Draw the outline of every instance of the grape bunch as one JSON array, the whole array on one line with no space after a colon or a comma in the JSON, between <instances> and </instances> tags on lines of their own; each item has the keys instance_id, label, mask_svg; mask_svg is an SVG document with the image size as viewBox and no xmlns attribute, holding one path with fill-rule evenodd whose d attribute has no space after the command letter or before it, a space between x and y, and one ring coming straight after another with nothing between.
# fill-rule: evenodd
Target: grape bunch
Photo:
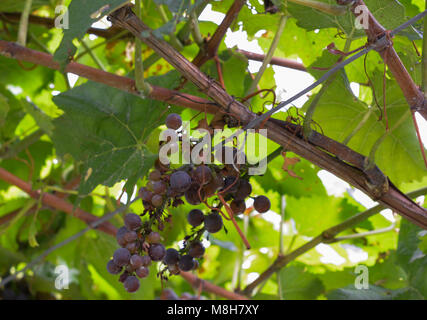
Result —
<instances>
[{"instance_id":1,"label":"grape bunch","mask_svg":"<svg viewBox=\"0 0 427 320\"><path fill-rule=\"evenodd\" d=\"M119 229L116 237L120 248L115 251L112 258L107 265L108 271L113 274L121 274L119 278L128 292L135 292L140 286L139 279L148 277L151 262L162 262L163 267L157 274L162 279L168 280L167 274L173 275L198 269L205 252L202 238L205 233L212 234L225 229L223 219L234 219L226 214L231 212L232 216L243 214L246 210L246 199L250 198L252 189L247 172L248 168L245 155L236 148L224 146L222 156L212 155L212 159L218 160L222 164L189 164L174 168L157 160L152 171L148 175L148 182L138 192L143 204L144 210L142 214L129 213L124 218L124 226ZM171 222L173 217L168 213L167 207L177 207L186 203L195 206L202 204L207 208L206 213L199 209L191 209L187 216L187 220L191 228L191 233L185 236L181 248L166 248L161 242L160 232L164 229L165 224ZM260 213L264 213L270 209L270 200L264 196L254 198L253 208ZM178 130L182 125L181 117L176 114L170 114L166 119L166 125L169 129ZM244 160L223 164L225 152L230 152L233 156L232 161L237 159ZM143 222L141 216L148 216Z\"/></svg>"}]
</instances>

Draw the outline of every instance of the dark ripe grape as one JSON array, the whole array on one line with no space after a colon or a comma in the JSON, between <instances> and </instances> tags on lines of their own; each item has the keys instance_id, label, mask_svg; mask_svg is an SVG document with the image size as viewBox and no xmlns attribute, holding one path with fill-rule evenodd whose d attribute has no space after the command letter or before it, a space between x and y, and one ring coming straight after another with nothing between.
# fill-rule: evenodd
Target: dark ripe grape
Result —
<instances>
[{"instance_id":1,"label":"dark ripe grape","mask_svg":"<svg viewBox=\"0 0 427 320\"><path fill-rule=\"evenodd\" d=\"M174 192L181 193L187 191L190 187L192 183L192 180L188 173L187 173L183 171L177 171L173 173L172 173L170 177L170 185Z\"/></svg>"},{"instance_id":2,"label":"dark ripe grape","mask_svg":"<svg viewBox=\"0 0 427 320\"><path fill-rule=\"evenodd\" d=\"M180 260L178 264L179 269L183 271L189 271L193 269L195 263L193 257L189 255L183 255Z\"/></svg>"},{"instance_id":3,"label":"dark ripe grape","mask_svg":"<svg viewBox=\"0 0 427 320\"><path fill-rule=\"evenodd\" d=\"M192 242L189 247L188 254L194 258L199 258L203 256L205 251L205 249L201 242L197 241L193 242Z\"/></svg>"},{"instance_id":4,"label":"dark ripe grape","mask_svg":"<svg viewBox=\"0 0 427 320\"><path fill-rule=\"evenodd\" d=\"M151 265L151 258L149 256L145 255L146 256L142 256L142 266L143 266L147 267Z\"/></svg>"},{"instance_id":5,"label":"dark ripe grape","mask_svg":"<svg viewBox=\"0 0 427 320\"><path fill-rule=\"evenodd\" d=\"M130 264L134 270L138 269L139 267L143 266L143 260L142 256L138 255L139 254L135 254L131 256L130 260Z\"/></svg>"},{"instance_id":6,"label":"dark ripe grape","mask_svg":"<svg viewBox=\"0 0 427 320\"><path fill-rule=\"evenodd\" d=\"M163 202L163 197L161 195L157 194L153 195L153 196L151 200L152 205L157 208L161 206L162 206Z\"/></svg>"},{"instance_id":7,"label":"dark ripe grape","mask_svg":"<svg viewBox=\"0 0 427 320\"><path fill-rule=\"evenodd\" d=\"M129 273L125 271L125 272L120 275L119 280L119 281L123 283L129 276L130 275Z\"/></svg>"},{"instance_id":8,"label":"dark ripe grape","mask_svg":"<svg viewBox=\"0 0 427 320\"><path fill-rule=\"evenodd\" d=\"M201 165L197 167L193 173L193 177L196 182L201 185L204 185L208 183L212 180L212 174L211 170L208 166L204 165Z\"/></svg>"},{"instance_id":9,"label":"dark ripe grape","mask_svg":"<svg viewBox=\"0 0 427 320\"><path fill-rule=\"evenodd\" d=\"M200 191L200 197L199 194L199 190L200 186L196 184L193 184L185 193L185 198L188 203L192 205L197 205L201 203L201 199L204 199L205 196L202 188Z\"/></svg>"},{"instance_id":10,"label":"dark ripe grape","mask_svg":"<svg viewBox=\"0 0 427 320\"><path fill-rule=\"evenodd\" d=\"M152 181L159 181L161 178L161 172L159 170L155 169L156 170L151 171L149 175L149 179Z\"/></svg>"},{"instance_id":11,"label":"dark ripe grape","mask_svg":"<svg viewBox=\"0 0 427 320\"><path fill-rule=\"evenodd\" d=\"M119 274L121 272L122 268L123 267L118 266L113 260L110 260L107 264L107 269L110 274Z\"/></svg>"},{"instance_id":12,"label":"dark ripe grape","mask_svg":"<svg viewBox=\"0 0 427 320\"><path fill-rule=\"evenodd\" d=\"M171 289L167 288L162 291L160 298L160 300L179 300L179 298L175 292Z\"/></svg>"},{"instance_id":13,"label":"dark ripe grape","mask_svg":"<svg viewBox=\"0 0 427 320\"><path fill-rule=\"evenodd\" d=\"M166 253L165 247L161 244L152 244L150 247L148 252L150 257L153 261L161 261L164 257Z\"/></svg>"},{"instance_id":14,"label":"dark ripe grape","mask_svg":"<svg viewBox=\"0 0 427 320\"><path fill-rule=\"evenodd\" d=\"M160 243L161 239L160 233L152 231L147 235L145 240L149 243L154 244Z\"/></svg>"},{"instance_id":15,"label":"dark ripe grape","mask_svg":"<svg viewBox=\"0 0 427 320\"><path fill-rule=\"evenodd\" d=\"M136 275L140 278L144 278L148 276L149 274L149 269L143 266L135 270Z\"/></svg>"},{"instance_id":16,"label":"dark ripe grape","mask_svg":"<svg viewBox=\"0 0 427 320\"><path fill-rule=\"evenodd\" d=\"M225 177L223 190L227 190L226 193L233 193L237 191L238 190L239 182L235 180L239 179L238 178L233 176L228 176L226 177Z\"/></svg>"},{"instance_id":17,"label":"dark ripe grape","mask_svg":"<svg viewBox=\"0 0 427 320\"><path fill-rule=\"evenodd\" d=\"M239 185L237 190L234 195L234 198L237 200L243 200L250 196L250 195L252 191L252 187L248 180L242 179L240 180L239 181Z\"/></svg>"},{"instance_id":18,"label":"dark ripe grape","mask_svg":"<svg viewBox=\"0 0 427 320\"><path fill-rule=\"evenodd\" d=\"M196 227L202 224L204 220L204 216L203 212L199 209L192 209L187 216L187 220L189 224L193 227Z\"/></svg>"},{"instance_id":19,"label":"dark ripe grape","mask_svg":"<svg viewBox=\"0 0 427 320\"><path fill-rule=\"evenodd\" d=\"M170 248L166 250L165 258L164 256L163 261L166 265L174 265L178 263L180 259L180 255L178 251L172 248Z\"/></svg>"},{"instance_id":20,"label":"dark ripe grape","mask_svg":"<svg viewBox=\"0 0 427 320\"><path fill-rule=\"evenodd\" d=\"M216 188L214 184L208 184L204 186L203 186L202 190L206 197L208 198L214 195L216 192L218 188Z\"/></svg>"},{"instance_id":21,"label":"dark ripe grape","mask_svg":"<svg viewBox=\"0 0 427 320\"><path fill-rule=\"evenodd\" d=\"M215 194L218 189L222 188L224 184L224 180L222 175L219 173L214 173L213 175L212 173L212 178L210 182L204 186L203 190L204 190L206 197L210 197Z\"/></svg>"},{"instance_id":22,"label":"dark ripe grape","mask_svg":"<svg viewBox=\"0 0 427 320\"><path fill-rule=\"evenodd\" d=\"M180 128L182 124L182 121L181 116L175 113L172 113L168 115L165 121L167 128L171 129L176 130Z\"/></svg>"},{"instance_id":23,"label":"dark ripe grape","mask_svg":"<svg viewBox=\"0 0 427 320\"><path fill-rule=\"evenodd\" d=\"M124 266L129 263L129 262L131 255L128 249L124 248L120 248L116 250L113 255L113 259L115 264L121 267Z\"/></svg>"},{"instance_id":24,"label":"dark ripe grape","mask_svg":"<svg viewBox=\"0 0 427 320\"><path fill-rule=\"evenodd\" d=\"M268 211L270 209L271 205L270 201L266 196L262 196L262 195L255 198L254 203L253 205L256 211L260 213L264 213Z\"/></svg>"},{"instance_id":25,"label":"dark ripe grape","mask_svg":"<svg viewBox=\"0 0 427 320\"><path fill-rule=\"evenodd\" d=\"M246 211L246 206L245 201L241 200L234 200L230 203L230 207L235 215L239 214L244 213L245 209Z\"/></svg>"},{"instance_id":26,"label":"dark ripe grape","mask_svg":"<svg viewBox=\"0 0 427 320\"><path fill-rule=\"evenodd\" d=\"M134 241L137 240L137 236L138 237L136 232L134 231L127 231L124 235L123 237L127 243L134 242Z\"/></svg>"},{"instance_id":27,"label":"dark ripe grape","mask_svg":"<svg viewBox=\"0 0 427 320\"><path fill-rule=\"evenodd\" d=\"M138 242L130 242L132 243L126 243L128 244L124 247L131 253L135 253L138 249L139 247Z\"/></svg>"},{"instance_id":28,"label":"dark ripe grape","mask_svg":"<svg viewBox=\"0 0 427 320\"><path fill-rule=\"evenodd\" d=\"M217 213L215 212L205 216L204 223L204 225L206 229L209 233L215 233L221 230L221 229L223 225L222 217Z\"/></svg>"},{"instance_id":29,"label":"dark ripe grape","mask_svg":"<svg viewBox=\"0 0 427 320\"><path fill-rule=\"evenodd\" d=\"M133 276L128 276L124 282L125 283L123 283L126 290L126 291L130 292L134 292L138 290L140 285L140 283L137 277Z\"/></svg>"},{"instance_id":30,"label":"dark ripe grape","mask_svg":"<svg viewBox=\"0 0 427 320\"><path fill-rule=\"evenodd\" d=\"M124 221L125 225L128 230L136 230L142 226L142 222L140 216L134 213L129 213L124 217Z\"/></svg>"},{"instance_id":31,"label":"dark ripe grape","mask_svg":"<svg viewBox=\"0 0 427 320\"><path fill-rule=\"evenodd\" d=\"M126 227L122 226L124 227L119 228L116 234L116 239L119 245L123 247L125 247L127 243L124 237L124 235L129 231Z\"/></svg>"},{"instance_id":32,"label":"dark ripe grape","mask_svg":"<svg viewBox=\"0 0 427 320\"><path fill-rule=\"evenodd\" d=\"M146 188L141 188L139 192L139 195L143 201L147 202L151 202L152 196L153 196L153 192L152 192Z\"/></svg>"},{"instance_id":33,"label":"dark ripe grape","mask_svg":"<svg viewBox=\"0 0 427 320\"><path fill-rule=\"evenodd\" d=\"M154 182L153 183L153 192L157 194L165 194L167 189L167 186L165 182L163 181L156 181Z\"/></svg>"}]
</instances>

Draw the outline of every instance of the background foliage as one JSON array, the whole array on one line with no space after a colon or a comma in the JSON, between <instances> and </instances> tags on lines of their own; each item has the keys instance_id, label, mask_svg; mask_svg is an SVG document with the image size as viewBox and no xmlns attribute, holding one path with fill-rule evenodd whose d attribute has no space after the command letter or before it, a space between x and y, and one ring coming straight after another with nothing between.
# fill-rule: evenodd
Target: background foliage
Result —
<instances>
[{"instance_id":1,"label":"background foliage","mask_svg":"<svg viewBox=\"0 0 427 320\"><path fill-rule=\"evenodd\" d=\"M0 56L0 166L44 192L61 191L68 182L83 176L76 192L68 194L68 201L97 216L113 210L120 204L117 199L125 186L130 197L135 186L140 187L157 154L158 129L169 112L180 112L184 120L192 119L196 111L168 107L165 103L140 98L80 77L72 89L67 77L59 72ZM268 267L279 252L279 242L283 241L285 254L325 230L366 209L353 198L351 192L336 196L328 194L318 175L319 169L304 159L291 168L301 179L293 178L282 169L284 158L278 157L269 163L266 175L251 178L255 195L267 194L272 201L272 213L238 220L253 248L244 252L240 239L231 224L226 224L228 231L209 236L210 244L198 276L228 290L242 288ZM321 251L314 249L297 258L266 282L254 297L261 299L425 299L427 295L427 233L396 216L396 226L386 233L324 245L344 259L340 265L329 262ZM156 277L156 265L152 266L151 275L141 283L142 289L134 294L126 293L116 277L109 274L104 266L117 245L113 238L99 231L90 231L79 239L54 252L23 278L9 285L6 289L21 297L64 299L153 299L161 294L161 283ZM106 1L33 0L31 12L35 15L55 18L55 6L62 2L70 8L70 30L65 30L30 24L27 47L53 54L64 66L72 55L77 62L121 75L133 76L134 38L108 39L86 35L86 30L95 20L89 15L102 6ZM86 227L83 222L63 212L46 208L20 190L0 180L0 277L23 267L43 251ZM385 134L384 122L378 121L379 115L361 58L339 74L319 101L314 118L327 136L341 142L354 132L348 146L367 156L376 141ZM290 15L274 56L302 60L304 66L326 68L336 63L337 57L323 49L332 42L340 49L353 50L366 43L365 34L355 28L351 13L337 17L289 2L285 12ZM387 113L391 129L376 153L375 162L404 193L427 185L427 174L407 104L395 80L387 73ZM158 36L170 41L187 22L180 15L202 1L177 1L143 0L142 20L157 32ZM277 29L279 14L265 14L261 1L249 0L232 25L233 30L242 29L267 52ZM238 98L244 96L251 82L247 58L221 42L218 53L221 62L227 91ZM423 0L366 0L366 4L384 27L392 29L424 9ZM394 45L415 81L420 84L421 59L413 48L412 39L418 48L422 47L422 23L394 38ZM145 77L149 83L173 89L181 78L164 60L160 59L145 69ZM162 234L166 244L171 245L183 237L188 226L185 221L190 205L172 209L173 221ZM383 64L379 55L373 52L366 57L367 72L375 87L378 101L382 101ZM65 264L73 271L69 290L55 290L55 265ZM381 215L375 215L347 233L364 232L387 227L391 223ZM355 266L361 263L369 267L370 290L354 290ZM0 40L16 41L18 24L0 19ZM179 293L195 291L183 278L173 277L166 285ZM0 12L22 12L25 0L0 1ZM261 88L276 88L274 71L270 66L261 81ZM180 51L190 60L197 55L199 48L193 41ZM212 35L216 28L213 22L199 21L201 35ZM226 13L233 1L211 1L213 10ZM212 60L201 69L213 78L218 78L217 70ZM252 100L253 112L261 111L264 100L257 97ZM362 262L352 259L351 252L367 252ZM183 91L201 95L191 84L186 84ZM163 5L167 23L159 17L157 5ZM115 226L123 225L122 214L111 219ZM349 83L360 84L360 92L356 97ZM143 46L144 60L154 54L151 49ZM313 78L319 78L323 71L308 68ZM142 205L138 202L131 206L132 212L142 212ZM281 213L284 220L283 234L278 231ZM268 150L273 151L279 146L269 140ZM16 212L15 218L7 222L1 219ZM306 109L316 94L316 89L302 110ZM108 1L112 8L125 1ZM283 120L288 114L280 113L276 116ZM286 201L286 208L281 208L282 196ZM206 297L214 299L219 297L205 293ZM28 210L36 203L39 210ZM318 0L327 3L336 3L331 0Z\"/></svg>"}]
</instances>

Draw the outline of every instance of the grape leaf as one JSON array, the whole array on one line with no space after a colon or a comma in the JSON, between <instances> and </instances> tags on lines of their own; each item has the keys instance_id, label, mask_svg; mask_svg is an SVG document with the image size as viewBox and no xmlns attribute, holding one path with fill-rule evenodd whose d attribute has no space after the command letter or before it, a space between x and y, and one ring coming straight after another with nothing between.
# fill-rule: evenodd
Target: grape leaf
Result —
<instances>
[{"instance_id":1,"label":"grape leaf","mask_svg":"<svg viewBox=\"0 0 427 320\"><path fill-rule=\"evenodd\" d=\"M13 12L22 11L25 5L26 0L2 0L0 3L0 11L7 12ZM34 10L44 5L48 5L50 4L50 0L32 0L31 10Z\"/></svg>"},{"instance_id":2,"label":"grape leaf","mask_svg":"<svg viewBox=\"0 0 427 320\"><path fill-rule=\"evenodd\" d=\"M279 273L280 277L279 285L284 299L289 300L316 299L324 290L323 282L313 274L309 273L305 271L303 266L297 265L299 266L290 266L281 270Z\"/></svg>"},{"instance_id":3,"label":"grape leaf","mask_svg":"<svg viewBox=\"0 0 427 320\"><path fill-rule=\"evenodd\" d=\"M336 28L346 33L349 38L355 38L365 36L364 30L356 28L354 14L349 10L343 15L333 15L324 12L291 2L287 7L292 16L298 20L297 25L310 31L325 28ZM402 4L395 0L366 0L365 4L378 21L387 29L391 30L402 24L407 20L405 16L405 8ZM405 30L404 34L413 39L419 39L420 36L412 27ZM336 0L318 0L327 4L336 5Z\"/></svg>"},{"instance_id":4,"label":"grape leaf","mask_svg":"<svg viewBox=\"0 0 427 320\"><path fill-rule=\"evenodd\" d=\"M402 220L400 228L398 247L397 250L397 263L404 269L407 274L410 286L416 289L425 297L427 297L427 255L420 250L419 245L421 241L420 234L423 232L421 228L403 219Z\"/></svg>"},{"instance_id":5,"label":"grape leaf","mask_svg":"<svg viewBox=\"0 0 427 320\"><path fill-rule=\"evenodd\" d=\"M65 111L64 115L54 121L55 127L52 138L60 155L71 154L75 159L83 162L86 175L80 186L80 193L85 194L91 191L99 184L110 186L123 179L131 179L135 185L137 179L143 176L152 165L157 156L151 153L145 145L150 134L159 124L166 109L161 107L162 103L148 99L143 99L110 87L100 84L89 82L83 85L54 97L54 102ZM177 80L172 76L170 86ZM165 81L159 78L153 82Z\"/></svg>"},{"instance_id":6,"label":"grape leaf","mask_svg":"<svg viewBox=\"0 0 427 320\"><path fill-rule=\"evenodd\" d=\"M127 0L72 0L68 8L69 22L69 28L63 30L63 38L60 45L54 55L54 59L60 62L62 68L65 68L66 64L71 60L76 51L76 46L72 43L74 39L81 39L92 24L107 14L111 12L116 8L127 2Z\"/></svg>"},{"instance_id":7,"label":"grape leaf","mask_svg":"<svg viewBox=\"0 0 427 320\"><path fill-rule=\"evenodd\" d=\"M411 288L406 288L395 290L386 289L379 286L370 285L368 289L356 289L353 284L344 288L338 289L331 292L327 295L328 299L335 300L389 300L412 299L424 299L421 295Z\"/></svg>"},{"instance_id":8,"label":"grape leaf","mask_svg":"<svg viewBox=\"0 0 427 320\"><path fill-rule=\"evenodd\" d=\"M348 144L350 148L368 157L379 138L384 137L375 154L375 162L382 171L391 178L394 184L399 185L403 182L407 182L420 179L427 174L411 117L408 105L397 83L391 79L386 81L386 101L389 130L386 134L385 117L379 122L381 112L375 105L369 106L354 96L345 73L341 71L320 99L313 117L313 120L319 123L325 135L335 140L342 142L352 134L354 134ZM382 73L378 71L370 76L373 82L377 99L382 106L383 97L382 90ZM336 59L324 51L323 57L313 64L319 66L330 66ZM316 77L320 76L320 71L311 71ZM305 110L310 104L313 97L304 105Z\"/></svg>"},{"instance_id":9,"label":"grape leaf","mask_svg":"<svg viewBox=\"0 0 427 320\"><path fill-rule=\"evenodd\" d=\"M293 218L296 224L296 228L299 233L309 236L316 236L321 232L328 228L333 226L347 219L360 211L357 206L350 204L346 198L328 197L317 195L315 195L297 198L290 196L286 196L286 206L285 213L287 218Z\"/></svg>"}]
</instances>

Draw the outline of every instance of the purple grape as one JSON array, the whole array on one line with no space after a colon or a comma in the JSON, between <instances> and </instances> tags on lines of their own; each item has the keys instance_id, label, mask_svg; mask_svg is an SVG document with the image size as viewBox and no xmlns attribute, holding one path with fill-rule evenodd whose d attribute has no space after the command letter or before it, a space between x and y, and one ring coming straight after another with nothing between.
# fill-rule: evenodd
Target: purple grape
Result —
<instances>
[{"instance_id":1,"label":"purple grape","mask_svg":"<svg viewBox=\"0 0 427 320\"><path fill-rule=\"evenodd\" d=\"M170 129L176 130L180 128L182 124L182 121L181 116L175 113L172 113L168 115L165 121L166 126Z\"/></svg>"},{"instance_id":2,"label":"purple grape","mask_svg":"<svg viewBox=\"0 0 427 320\"><path fill-rule=\"evenodd\" d=\"M143 260L142 256L135 254L131 256L130 260L130 264L134 270L138 269L139 267L143 266Z\"/></svg>"},{"instance_id":3,"label":"purple grape","mask_svg":"<svg viewBox=\"0 0 427 320\"><path fill-rule=\"evenodd\" d=\"M123 283L126 290L126 291L130 292L134 292L138 290L140 285L140 283L137 277L133 276L128 276L124 282L125 283Z\"/></svg>"},{"instance_id":4,"label":"purple grape","mask_svg":"<svg viewBox=\"0 0 427 320\"><path fill-rule=\"evenodd\" d=\"M153 192L152 192L146 188L141 188L139 192L139 195L143 201L147 202L151 202L151 200L153 196Z\"/></svg>"},{"instance_id":5,"label":"purple grape","mask_svg":"<svg viewBox=\"0 0 427 320\"><path fill-rule=\"evenodd\" d=\"M153 244L156 243L160 243L161 239L160 233L152 231L147 236L145 240L149 243Z\"/></svg>"},{"instance_id":6,"label":"purple grape","mask_svg":"<svg viewBox=\"0 0 427 320\"><path fill-rule=\"evenodd\" d=\"M131 255L128 249L124 248L120 248L116 250L113 255L113 260L115 264L121 267L122 267L128 264L130 259Z\"/></svg>"},{"instance_id":7,"label":"purple grape","mask_svg":"<svg viewBox=\"0 0 427 320\"><path fill-rule=\"evenodd\" d=\"M158 194L154 194L151 201L152 205L157 208L161 206L162 206L163 202L163 198L162 196Z\"/></svg>"},{"instance_id":8,"label":"purple grape","mask_svg":"<svg viewBox=\"0 0 427 320\"><path fill-rule=\"evenodd\" d=\"M200 197L199 194L199 190L200 186L197 184L192 184L192 185L185 193L185 198L188 203L192 205L197 205L201 203L201 199L204 199L205 195L203 189L200 190Z\"/></svg>"},{"instance_id":9,"label":"purple grape","mask_svg":"<svg viewBox=\"0 0 427 320\"><path fill-rule=\"evenodd\" d=\"M201 242L197 241L195 241L191 243L189 247L188 254L194 258L199 258L203 256L205 252L205 249Z\"/></svg>"},{"instance_id":10,"label":"purple grape","mask_svg":"<svg viewBox=\"0 0 427 320\"><path fill-rule=\"evenodd\" d=\"M152 244L150 247L148 252L150 257L153 261L161 261L164 257L166 253L165 247L161 244Z\"/></svg>"},{"instance_id":11,"label":"purple grape","mask_svg":"<svg viewBox=\"0 0 427 320\"><path fill-rule=\"evenodd\" d=\"M234 200L230 203L230 207L234 214L237 215L242 213L246 210L246 206L245 201L241 200Z\"/></svg>"},{"instance_id":12,"label":"purple grape","mask_svg":"<svg viewBox=\"0 0 427 320\"><path fill-rule=\"evenodd\" d=\"M149 269L143 266L139 267L141 268L136 269L135 274L136 272L136 275L140 278L144 278L148 276L149 274Z\"/></svg>"},{"instance_id":13,"label":"purple grape","mask_svg":"<svg viewBox=\"0 0 427 320\"><path fill-rule=\"evenodd\" d=\"M271 204L269 199L265 196L261 196L263 195L256 197L253 204L256 211L260 213L264 213L270 210Z\"/></svg>"},{"instance_id":14,"label":"purple grape","mask_svg":"<svg viewBox=\"0 0 427 320\"><path fill-rule=\"evenodd\" d=\"M142 266L143 266L147 267L151 265L151 261L152 261L150 257L147 255L143 256L142 257Z\"/></svg>"},{"instance_id":15,"label":"purple grape","mask_svg":"<svg viewBox=\"0 0 427 320\"><path fill-rule=\"evenodd\" d=\"M238 190L236 191L234 195L234 199L239 200L243 200L250 196L250 195L252 191L252 187L248 180L241 179L239 182Z\"/></svg>"},{"instance_id":16,"label":"purple grape","mask_svg":"<svg viewBox=\"0 0 427 320\"><path fill-rule=\"evenodd\" d=\"M166 183L163 181L157 181L153 182L153 192L160 195L166 193L167 187Z\"/></svg>"},{"instance_id":17,"label":"purple grape","mask_svg":"<svg viewBox=\"0 0 427 320\"><path fill-rule=\"evenodd\" d=\"M187 220L188 222L192 227L196 227L202 224L204 220L204 216L203 212L199 209L194 209L190 211L187 217Z\"/></svg>"},{"instance_id":18,"label":"purple grape","mask_svg":"<svg viewBox=\"0 0 427 320\"><path fill-rule=\"evenodd\" d=\"M161 178L161 172L159 170L155 169L156 170L151 171L149 175L149 179L152 181L159 181Z\"/></svg>"},{"instance_id":19,"label":"purple grape","mask_svg":"<svg viewBox=\"0 0 427 320\"><path fill-rule=\"evenodd\" d=\"M182 171L177 171L173 173L172 173L170 177L170 185L172 190L178 193L182 193L188 190L192 184L192 180L190 176L186 172Z\"/></svg>"},{"instance_id":20,"label":"purple grape","mask_svg":"<svg viewBox=\"0 0 427 320\"><path fill-rule=\"evenodd\" d=\"M138 249L139 247L138 242L130 242L132 243L128 243L125 248L131 253L135 253Z\"/></svg>"},{"instance_id":21,"label":"purple grape","mask_svg":"<svg viewBox=\"0 0 427 320\"><path fill-rule=\"evenodd\" d=\"M193 269L195 261L192 256L188 255L183 255L180 260L178 264L180 270L185 271L189 271Z\"/></svg>"},{"instance_id":22,"label":"purple grape","mask_svg":"<svg viewBox=\"0 0 427 320\"><path fill-rule=\"evenodd\" d=\"M110 274L119 274L121 272L122 268L123 267L118 266L113 260L110 260L107 264L107 269Z\"/></svg>"},{"instance_id":23,"label":"purple grape","mask_svg":"<svg viewBox=\"0 0 427 320\"><path fill-rule=\"evenodd\" d=\"M136 230L142 226L142 222L140 216L134 213L129 213L124 217L124 221L125 225L128 230Z\"/></svg>"},{"instance_id":24,"label":"purple grape","mask_svg":"<svg viewBox=\"0 0 427 320\"><path fill-rule=\"evenodd\" d=\"M215 212L205 216L204 223L204 225L206 229L209 233L215 233L221 230L223 225L222 217L217 213Z\"/></svg>"},{"instance_id":25,"label":"purple grape","mask_svg":"<svg viewBox=\"0 0 427 320\"><path fill-rule=\"evenodd\" d=\"M211 170L208 166L204 165L199 165L193 173L193 177L196 182L201 185L204 185L209 183L212 179L212 174Z\"/></svg>"},{"instance_id":26,"label":"purple grape","mask_svg":"<svg viewBox=\"0 0 427 320\"><path fill-rule=\"evenodd\" d=\"M165 258L164 256L163 261L166 265L174 265L178 263L180 259L180 255L178 251L172 248L170 248L166 250Z\"/></svg>"},{"instance_id":27,"label":"purple grape","mask_svg":"<svg viewBox=\"0 0 427 320\"><path fill-rule=\"evenodd\" d=\"M119 228L116 234L116 238L117 242L121 247L125 247L127 243L127 242L124 237L124 235L129 231L126 227L122 226L124 227Z\"/></svg>"},{"instance_id":28,"label":"purple grape","mask_svg":"<svg viewBox=\"0 0 427 320\"><path fill-rule=\"evenodd\" d=\"M137 240L138 237L136 232L134 231L129 231L125 233L123 237L126 242L129 243Z\"/></svg>"},{"instance_id":29,"label":"purple grape","mask_svg":"<svg viewBox=\"0 0 427 320\"><path fill-rule=\"evenodd\" d=\"M226 193L233 193L237 191L239 186L239 182L237 180L237 182L235 181L239 178L232 176L227 176L224 181L224 185L223 190L227 190Z\"/></svg>"}]
</instances>

